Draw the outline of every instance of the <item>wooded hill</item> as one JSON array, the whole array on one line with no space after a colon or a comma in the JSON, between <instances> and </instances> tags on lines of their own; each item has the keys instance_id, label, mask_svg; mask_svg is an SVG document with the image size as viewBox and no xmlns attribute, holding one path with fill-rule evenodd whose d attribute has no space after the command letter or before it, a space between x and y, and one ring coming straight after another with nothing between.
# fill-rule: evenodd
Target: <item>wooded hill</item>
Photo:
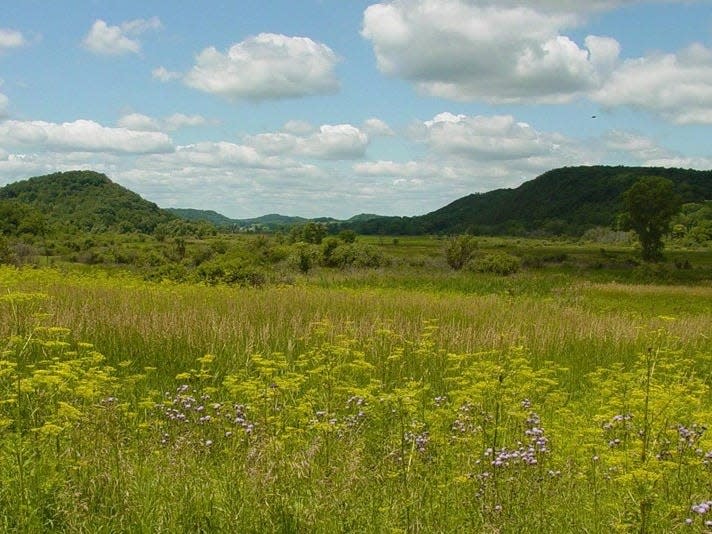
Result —
<instances>
[{"instance_id":1,"label":"wooded hill","mask_svg":"<svg viewBox=\"0 0 712 534\"><path fill-rule=\"evenodd\" d=\"M0 188L0 201L7 205L8 201L22 210L30 209L41 214L47 227L55 230L72 232L77 231L99 232L110 231L125 233L135 231L150 233L160 224L177 218L151 202L145 200L137 194L113 182L106 176L96 172L83 170L56 173L32 178L10 184Z\"/></svg>"},{"instance_id":2,"label":"wooded hill","mask_svg":"<svg viewBox=\"0 0 712 534\"><path fill-rule=\"evenodd\" d=\"M323 218L310 220L327 224L332 232L350 228L360 234L402 235L475 233L485 235L507 234L512 235L578 235L595 226L613 227L621 208L621 194L642 176L655 175L670 179L684 202L702 202L712 199L712 172L669 168L591 166L587 167L567 167L550 171L513 189L503 189L468 195L426 215L414 217L390 217L362 214L345 221ZM100 232L109 231L124 233L136 231L150 233L169 222L173 227L181 221L208 221L216 225L233 229L253 226L265 230L286 229L296 224L302 224L311 221L305 218L270 215L252 219L231 219L213 211L182 209L164 210L133 192L113 182L103 174L90 171L72 171L41 176L0 187L0 203L13 208L7 212L4 222L16 229L26 228L30 232L39 225L55 230ZM0 216L5 208L0 204Z\"/></svg>"},{"instance_id":3,"label":"wooded hill","mask_svg":"<svg viewBox=\"0 0 712 534\"><path fill-rule=\"evenodd\" d=\"M550 171L514 189L500 189L485 193L472 194L457 200L436 211L418 217L378 217L348 224L350 228L360 233L373 234L453 234L469 232L486 235L506 234L517 235L536 233L549 234L578 235L595 226L613 227L621 207L621 194L632 186L641 176L661 176L671 180L684 202L701 202L712 199L712 172L671 168L588 166L562 168Z\"/></svg>"}]
</instances>

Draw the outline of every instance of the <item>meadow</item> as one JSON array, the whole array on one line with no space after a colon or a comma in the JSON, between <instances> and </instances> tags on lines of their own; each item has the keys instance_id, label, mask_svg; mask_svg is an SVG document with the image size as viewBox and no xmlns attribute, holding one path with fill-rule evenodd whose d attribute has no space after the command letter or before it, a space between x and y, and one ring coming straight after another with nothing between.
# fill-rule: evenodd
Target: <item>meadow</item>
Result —
<instances>
[{"instance_id":1,"label":"meadow","mask_svg":"<svg viewBox=\"0 0 712 534\"><path fill-rule=\"evenodd\" d=\"M360 238L390 258L382 267L281 272L257 287L162 280L126 269L56 264L52 267L0 268L0 531L16 532L712 532L712 294L710 249L671 250L668 266L632 265L631 248L529 240L480 240L480 253L502 251L519 256L524 267L511 275L448 269L442 258L443 241L433 238Z\"/></svg>"}]
</instances>

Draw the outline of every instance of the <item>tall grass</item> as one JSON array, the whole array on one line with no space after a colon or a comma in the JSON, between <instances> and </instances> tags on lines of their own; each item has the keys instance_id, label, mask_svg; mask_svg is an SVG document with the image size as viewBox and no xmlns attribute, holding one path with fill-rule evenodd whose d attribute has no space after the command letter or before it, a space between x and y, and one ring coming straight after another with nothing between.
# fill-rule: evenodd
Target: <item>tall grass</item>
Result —
<instances>
[{"instance_id":1,"label":"tall grass","mask_svg":"<svg viewBox=\"0 0 712 534\"><path fill-rule=\"evenodd\" d=\"M712 515L699 512L711 497L712 442L703 427L711 422L712 330L711 289L596 285L567 281L509 279L510 289L491 291L493 278L472 276L472 290L338 283L313 280L302 285L253 289L145 283L128 275L0 269L0 337L4 346L0 372L0 528L10 531L363 532L608 532L615 530L663 532L684 528L688 519L699 532Z\"/></svg>"}]
</instances>

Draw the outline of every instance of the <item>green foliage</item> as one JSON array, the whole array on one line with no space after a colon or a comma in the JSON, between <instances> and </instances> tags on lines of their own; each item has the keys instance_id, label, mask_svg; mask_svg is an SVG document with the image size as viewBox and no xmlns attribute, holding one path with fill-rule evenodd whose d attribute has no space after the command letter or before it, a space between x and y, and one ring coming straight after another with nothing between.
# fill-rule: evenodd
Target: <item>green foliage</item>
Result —
<instances>
[{"instance_id":1,"label":"green foliage","mask_svg":"<svg viewBox=\"0 0 712 534\"><path fill-rule=\"evenodd\" d=\"M493 254L485 254L477 258L469 264L469 268L476 272L483 273L487 273L505 276L513 274L519 271L522 263L521 258L505 253L497 253Z\"/></svg>"},{"instance_id":2,"label":"green foliage","mask_svg":"<svg viewBox=\"0 0 712 534\"><path fill-rule=\"evenodd\" d=\"M479 235L559 235L578 236L593 227L612 227L622 207L621 195L643 176L658 176L671 180L675 185L675 191L686 202L702 202L712 198L712 172L669 168L609 166L581 166L554 169L513 189L503 189L465 196L433 212L418 217L375 217L347 223L349 227L361 234L394 235L405 235L473 233Z\"/></svg>"},{"instance_id":3,"label":"green foliage","mask_svg":"<svg viewBox=\"0 0 712 534\"><path fill-rule=\"evenodd\" d=\"M328 248L324 250L324 265L342 269L351 268L376 268L385 266L389 263L388 260L381 251L374 247L366 244L350 243L335 246L333 249ZM331 246L331 241L327 240ZM328 257L326 253L328 250Z\"/></svg>"},{"instance_id":4,"label":"green foliage","mask_svg":"<svg viewBox=\"0 0 712 534\"><path fill-rule=\"evenodd\" d=\"M355 231L350 229L344 229L339 232L338 237L343 242L348 244L356 242L357 235Z\"/></svg>"},{"instance_id":5,"label":"green foliage","mask_svg":"<svg viewBox=\"0 0 712 534\"><path fill-rule=\"evenodd\" d=\"M481 285L435 287L436 278L399 287L382 272L363 275L383 285L349 289L340 275L331 289L305 277L296 287L229 288L219 276L202 284L146 283L134 275L97 269L2 269L0 273L0 530L11 532L255 531L297 532L662 532L705 531L712 469L711 392L710 288L595 284L559 274L502 279L442 271L443 278ZM269 240L239 239L197 268L219 261L236 267L248 248L269 249ZM480 248L501 252L508 241L480 239ZM185 264L207 244L188 243ZM560 249L547 242L538 253L554 258ZM442 242L434 239L430 250L440 255ZM95 235L90 246L103 244Z\"/></svg>"},{"instance_id":6,"label":"green foliage","mask_svg":"<svg viewBox=\"0 0 712 534\"><path fill-rule=\"evenodd\" d=\"M304 274L309 272L317 261L320 255L318 249L313 245L303 242L297 242L292 248L292 253L288 259L289 263L294 269L299 271Z\"/></svg>"},{"instance_id":7,"label":"green foliage","mask_svg":"<svg viewBox=\"0 0 712 534\"><path fill-rule=\"evenodd\" d=\"M237 260L230 260L218 259L201 263L195 270L194 278L198 281L212 285L221 284L258 287L266 284L266 278L265 274L262 270L255 266L247 264L243 261Z\"/></svg>"},{"instance_id":8,"label":"green foliage","mask_svg":"<svg viewBox=\"0 0 712 534\"><path fill-rule=\"evenodd\" d=\"M11 200L29 205L46 217L47 224L53 229L67 232L80 231L102 232L111 231L126 233L137 231L147 233L153 232L157 225L173 220L174 216L160 209L154 204L146 201L136 194L110 181L105 175L90 171L71 171L32 178L4 186L0 190L0 200Z\"/></svg>"},{"instance_id":9,"label":"green foliage","mask_svg":"<svg viewBox=\"0 0 712 534\"><path fill-rule=\"evenodd\" d=\"M712 241L712 199L704 202L683 204L679 213L673 217L672 224L673 230L672 234L674 238L682 241L685 245L692 246L697 246L706 244Z\"/></svg>"},{"instance_id":10,"label":"green foliage","mask_svg":"<svg viewBox=\"0 0 712 534\"><path fill-rule=\"evenodd\" d=\"M293 226L290 231L290 240L294 243L302 242L309 244L321 244L322 240L327 234L327 228L325 224L311 221L301 225Z\"/></svg>"},{"instance_id":11,"label":"green foliage","mask_svg":"<svg viewBox=\"0 0 712 534\"><path fill-rule=\"evenodd\" d=\"M622 195L624 214L623 225L625 229L635 230L642 248L642 257L644 261L658 261L662 259L663 242L662 238L669 230L670 223L674 215L679 212L681 205L681 199L674 191L674 185L672 181L660 177L652 176L641 178L629 189Z\"/></svg>"},{"instance_id":12,"label":"green foliage","mask_svg":"<svg viewBox=\"0 0 712 534\"><path fill-rule=\"evenodd\" d=\"M40 211L25 203L13 200L0 200L0 235L9 236L21 236L26 234L39 236L44 235L47 229L45 219Z\"/></svg>"},{"instance_id":13,"label":"green foliage","mask_svg":"<svg viewBox=\"0 0 712 534\"><path fill-rule=\"evenodd\" d=\"M477 242L473 236L467 235L461 235L449 239L444 250L446 262L453 270L461 270L472 258L477 248Z\"/></svg>"}]
</instances>

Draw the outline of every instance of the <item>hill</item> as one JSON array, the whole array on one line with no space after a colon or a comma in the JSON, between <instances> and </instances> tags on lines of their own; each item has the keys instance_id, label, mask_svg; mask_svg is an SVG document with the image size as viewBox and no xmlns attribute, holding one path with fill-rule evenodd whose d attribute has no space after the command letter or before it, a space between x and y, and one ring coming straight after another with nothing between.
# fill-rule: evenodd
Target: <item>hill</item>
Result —
<instances>
[{"instance_id":1,"label":"hill","mask_svg":"<svg viewBox=\"0 0 712 534\"><path fill-rule=\"evenodd\" d=\"M454 234L468 231L481 234L511 234L540 233L577 235L592 227L613 225L621 208L621 194L642 176L651 175L662 176L673 181L677 193L681 195L684 202L700 202L712 199L712 172L670 168L589 166L562 168L550 171L513 189L501 189L488 192L468 195L426 215L414 217L384 217L352 222L349 227L360 233L405 234L433 233L440 234Z\"/></svg>"},{"instance_id":2,"label":"hill","mask_svg":"<svg viewBox=\"0 0 712 534\"><path fill-rule=\"evenodd\" d=\"M187 208L165 208L165 211L179 218L190 221L206 221L211 223L218 227L233 227L238 221L232 219L212 210L203 210Z\"/></svg>"},{"instance_id":3,"label":"hill","mask_svg":"<svg viewBox=\"0 0 712 534\"><path fill-rule=\"evenodd\" d=\"M52 229L64 231L85 231L100 232L104 231L127 232L137 231L151 233L157 225L174 220L175 216L161 209L155 204L145 200L137 194L113 182L103 174L85 170L64 172L40 176L6 185L0 189L0 200L29 206L43 214L47 225Z\"/></svg>"}]
</instances>

